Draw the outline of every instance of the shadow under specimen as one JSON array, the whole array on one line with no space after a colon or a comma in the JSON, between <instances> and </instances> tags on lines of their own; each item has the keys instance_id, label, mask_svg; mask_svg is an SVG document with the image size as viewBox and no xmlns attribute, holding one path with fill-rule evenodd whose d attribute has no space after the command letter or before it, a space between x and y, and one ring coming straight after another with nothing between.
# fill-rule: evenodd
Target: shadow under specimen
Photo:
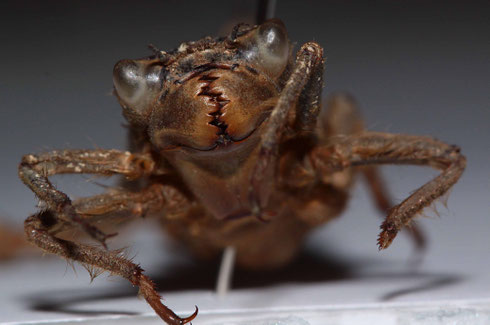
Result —
<instances>
[{"instance_id":1,"label":"shadow under specimen","mask_svg":"<svg viewBox=\"0 0 490 325\"><path fill-rule=\"evenodd\" d=\"M235 270L233 277L232 289L241 289L260 288L289 283L317 283L341 281L352 279L392 279L403 280L418 279L417 283L412 286L389 292L379 298L381 302L395 299L401 296L417 292L430 290L454 284L462 280L460 276L447 274L412 271L387 273L383 272L362 275L356 274L355 270L372 262L349 263L332 256L318 256L304 250L291 264L278 270L260 271ZM137 290L128 284L116 287L102 290L87 290L75 292L67 290L50 292L43 291L27 298L30 302L31 309L39 311L64 313L76 315L94 316L108 314L134 315L135 313L122 310L89 310L77 308L77 304L136 296ZM214 290L220 260L205 262L195 262L171 267L166 275L149 274L159 289L166 292L192 290Z\"/></svg>"}]
</instances>

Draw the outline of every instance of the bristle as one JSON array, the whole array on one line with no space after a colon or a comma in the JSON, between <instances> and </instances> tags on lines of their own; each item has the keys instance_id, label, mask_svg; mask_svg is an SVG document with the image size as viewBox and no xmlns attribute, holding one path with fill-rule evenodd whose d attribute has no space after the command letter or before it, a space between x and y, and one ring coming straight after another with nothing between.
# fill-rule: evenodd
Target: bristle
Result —
<instances>
[{"instance_id":1,"label":"bristle","mask_svg":"<svg viewBox=\"0 0 490 325\"><path fill-rule=\"evenodd\" d=\"M104 271L104 270L100 268L89 264L83 263L80 264L88 271L90 278L90 283L92 283L96 277L103 273Z\"/></svg>"},{"instance_id":2,"label":"bristle","mask_svg":"<svg viewBox=\"0 0 490 325\"><path fill-rule=\"evenodd\" d=\"M69 265L73 271L76 276L77 274L76 269L75 269L73 260L65 259L67 263L66 266L64 275L66 275L66 274L68 270Z\"/></svg>"},{"instance_id":3,"label":"bristle","mask_svg":"<svg viewBox=\"0 0 490 325\"><path fill-rule=\"evenodd\" d=\"M431 211L439 218L441 217L441 215L438 210L436 203L435 202L433 203L428 207L430 210Z\"/></svg>"},{"instance_id":4,"label":"bristle","mask_svg":"<svg viewBox=\"0 0 490 325\"><path fill-rule=\"evenodd\" d=\"M451 190L450 188L447 192L442 195L439 199L444 207L445 207L446 210L448 210L448 204L449 194Z\"/></svg>"}]
</instances>

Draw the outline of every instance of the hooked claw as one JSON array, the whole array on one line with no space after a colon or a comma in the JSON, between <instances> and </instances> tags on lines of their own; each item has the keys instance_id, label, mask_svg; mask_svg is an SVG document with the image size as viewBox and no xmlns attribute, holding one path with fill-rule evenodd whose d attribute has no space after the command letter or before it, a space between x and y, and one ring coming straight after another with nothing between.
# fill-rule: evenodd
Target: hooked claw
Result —
<instances>
[{"instance_id":1,"label":"hooked claw","mask_svg":"<svg viewBox=\"0 0 490 325\"><path fill-rule=\"evenodd\" d=\"M196 317L198 313L198 308L196 304L195 308L196 308L195 312L191 315L185 318L181 319L180 320L179 325L181 324L185 324L189 323Z\"/></svg>"}]
</instances>

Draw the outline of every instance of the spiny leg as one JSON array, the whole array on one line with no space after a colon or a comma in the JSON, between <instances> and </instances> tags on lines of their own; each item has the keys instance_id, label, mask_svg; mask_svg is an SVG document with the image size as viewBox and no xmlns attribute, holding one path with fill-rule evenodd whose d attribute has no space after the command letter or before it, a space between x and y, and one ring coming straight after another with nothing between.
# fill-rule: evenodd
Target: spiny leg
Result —
<instances>
[{"instance_id":1,"label":"spiny leg","mask_svg":"<svg viewBox=\"0 0 490 325\"><path fill-rule=\"evenodd\" d=\"M91 216L96 217L100 215L103 219L106 215L124 212L129 212L131 216L144 217L155 213L162 214L167 218L175 219L176 217L181 216L188 210L190 202L182 193L172 186L160 184L153 184L145 188L134 192L123 190L114 190L107 193L79 199L74 201L73 205L77 213L83 216Z\"/></svg>"},{"instance_id":2,"label":"spiny leg","mask_svg":"<svg viewBox=\"0 0 490 325\"><path fill-rule=\"evenodd\" d=\"M25 230L28 240L45 251L72 260L108 271L112 274L116 274L128 280L134 285L139 287L141 294L149 304L162 319L169 324L175 325L188 323L194 319L197 314L197 306L195 312L189 317L182 319L166 306L161 303L161 298L157 292L153 283L147 276L143 274L143 269L118 253L102 250L94 247L57 238L50 234L45 224L49 222L49 212L47 211L29 217L25 222Z\"/></svg>"},{"instance_id":3,"label":"spiny leg","mask_svg":"<svg viewBox=\"0 0 490 325\"><path fill-rule=\"evenodd\" d=\"M253 215L261 218L262 209L266 204L271 189L269 185L263 184L263 181L273 179L273 175L276 164L279 145L291 110L298 106L297 117L294 127L299 131L310 131L314 126L319 112L323 70L323 50L319 45L313 42L304 44L298 52L294 68L281 93L277 103L268 120L266 129L263 134L260 145L258 159L251 176L249 195ZM310 85L312 89L305 89L306 85Z\"/></svg>"},{"instance_id":4,"label":"spiny leg","mask_svg":"<svg viewBox=\"0 0 490 325\"><path fill-rule=\"evenodd\" d=\"M409 224L412 219L424 208L431 204L457 182L464 170L466 163L465 157L461 155L458 147L447 144L429 137L388 134L384 133L366 132L361 134L344 137L332 138L330 144L315 148L310 155L311 163L318 173L330 173L350 167L378 164L400 164L427 165L442 171L439 175L418 189L405 200L392 208L381 227L382 231L379 236L378 243L380 249L385 249L390 245L400 229Z\"/></svg>"},{"instance_id":5,"label":"spiny leg","mask_svg":"<svg viewBox=\"0 0 490 325\"><path fill-rule=\"evenodd\" d=\"M161 299L152 281L143 273L143 269L126 258L117 251L112 252L87 245L72 242L55 237L55 233L68 230L71 225L58 220L52 211L46 210L32 216L25 221L25 232L29 241L47 252L52 253L71 260L77 261L86 266L91 266L121 276L140 288L140 293L160 317L169 324L184 324L189 322L197 316L197 311L189 317L182 319L161 303ZM108 193L78 200L73 203L73 207L83 220L90 222L99 221L112 215L124 213L130 217L139 216L145 213L162 212L171 215L177 214L186 208L183 196L170 186L155 184L138 192L119 191L114 193ZM177 199L180 194L181 200Z\"/></svg>"},{"instance_id":6,"label":"spiny leg","mask_svg":"<svg viewBox=\"0 0 490 325\"><path fill-rule=\"evenodd\" d=\"M162 304L151 280L143 274L143 269L116 253L102 250L88 245L78 244L55 237L56 233L72 225L79 226L93 238L104 244L107 236L95 227L89 221L106 214L128 211L128 215L140 209L147 210L157 210L167 203L171 205L180 200L172 196L168 186L154 185L137 193L105 194L76 201L74 205L66 194L56 189L50 182L48 177L55 174L72 173L88 173L105 175L120 174L130 178L136 178L156 172L154 162L150 156L114 150L67 150L63 151L54 151L39 155L25 155L19 167L19 175L22 180L46 205L46 210L30 217L25 222L25 232L29 241L48 252L103 269L126 278L132 283L140 287L140 291L150 305L163 320L172 325L188 323L197 315L197 311L188 318L181 319L168 308Z\"/></svg>"},{"instance_id":7,"label":"spiny leg","mask_svg":"<svg viewBox=\"0 0 490 325\"><path fill-rule=\"evenodd\" d=\"M343 135L349 136L355 134L359 134L365 131L359 108L357 103L352 95L345 93L336 93L327 97L325 109L320 116L321 122L321 127L319 130L325 139L336 136ZM376 206L381 213L385 216L389 211L393 205L383 180L376 166L371 165L361 167L360 170L366 180ZM424 249L425 245L425 239L421 230L415 223L411 223L409 230L409 234L414 242L416 249L420 251Z\"/></svg>"},{"instance_id":8,"label":"spiny leg","mask_svg":"<svg viewBox=\"0 0 490 325\"><path fill-rule=\"evenodd\" d=\"M315 43L306 43L308 44L317 45L308 50L313 50L307 60L311 60L311 68L307 68L303 77L306 81L299 96L296 108L296 117L294 129L299 132L311 132L317 127L317 120L321 110L321 98L323 86L324 65L322 48ZM304 46L302 48L303 51Z\"/></svg>"},{"instance_id":9,"label":"spiny leg","mask_svg":"<svg viewBox=\"0 0 490 325\"><path fill-rule=\"evenodd\" d=\"M385 214L389 213L393 205L392 201L389 196L384 183L383 179L379 173L377 168L373 166L366 166L362 168L362 172L371 191L372 196L375 203L379 211ZM424 233L418 225L412 222L409 226L409 233L415 245L415 249L418 251L423 252L426 246L426 241Z\"/></svg>"},{"instance_id":10,"label":"spiny leg","mask_svg":"<svg viewBox=\"0 0 490 325\"><path fill-rule=\"evenodd\" d=\"M154 168L154 163L150 156L114 150L64 150L62 151L54 151L37 155L27 155L23 157L19 167L19 177L36 195L40 200L46 204L48 209L55 211L57 217L78 225L94 239L105 245L105 240L110 237L85 221L76 213L69 197L64 193L56 189L47 178L55 174L78 173L85 173L106 175L121 174L129 178L137 178L151 173Z\"/></svg>"}]
</instances>

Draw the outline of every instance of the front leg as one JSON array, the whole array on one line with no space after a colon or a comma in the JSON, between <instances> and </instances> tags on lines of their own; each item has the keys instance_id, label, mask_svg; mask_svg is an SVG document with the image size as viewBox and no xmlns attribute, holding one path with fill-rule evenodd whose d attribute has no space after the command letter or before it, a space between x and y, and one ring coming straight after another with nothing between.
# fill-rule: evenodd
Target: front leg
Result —
<instances>
[{"instance_id":1,"label":"front leg","mask_svg":"<svg viewBox=\"0 0 490 325\"><path fill-rule=\"evenodd\" d=\"M390 134L371 132L366 132L358 135L334 137L328 145L315 148L310 154L308 165L312 166L321 177L351 167L378 164L400 164L427 165L442 171L439 175L418 189L405 200L391 209L381 227L382 231L379 236L378 243L380 249L384 249L389 246L399 231L404 227L424 208L428 206L445 193L457 182L464 170L466 163L465 157L461 155L458 147L447 144L429 137Z\"/></svg>"},{"instance_id":2,"label":"front leg","mask_svg":"<svg viewBox=\"0 0 490 325\"><path fill-rule=\"evenodd\" d=\"M278 150L291 111L296 107L296 117L293 128L298 132L307 132L313 130L320 110L321 94L323 75L323 49L316 43L310 42L303 45L298 52L294 68L280 95L278 101L269 118L259 146L258 160L252 172L249 193L252 214L259 218L262 218L262 208L266 206L272 187L269 180L274 179L274 174L277 163Z\"/></svg>"},{"instance_id":3,"label":"front leg","mask_svg":"<svg viewBox=\"0 0 490 325\"><path fill-rule=\"evenodd\" d=\"M56 218L51 211L47 210L27 218L25 222L25 231L28 241L48 252L70 260L79 262L87 266L91 266L125 278L140 289L140 294L155 311L168 325L179 325L188 323L196 317L198 309L190 316L186 318L181 318L161 302L161 298L150 278L145 275L142 268L127 258L121 255L120 251L113 251L103 250L90 245L81 244L55 237L52 230L56 228ZM110 194L103 194L87 204L75 205L76 209L82 213L94 214L90 216L85 215L85 218L92 219L96 216L101 217L95 211L116 212L124 212L123 206L134 207L133 203L127 203L120 201L121 196L112 199ZM137 201L141 200L149 208L159 207L163 201L160 193L154 192L160 190L155 187L142 193L125 193L126 198ZM107 203L93 204L102 199ZM150 199L149 196L153 197L153 201L144 201Z\"/></svg>"},{"instance_id":4,"label":"front leg","mask_svg":"<svg viewBox=\"0 0 490 325\"><path fill-rule=\"evenodd\" d=\"M25 155L19 166L19 177L36 195L40 200L46 204L48 209L56 212L56 217L78 225L94 239L105 245L105 240L111 236L105 234L81 218L76 212L69 197L64 193L56 189L47 178L55 174L78 173L85 173L106 175L121 174L129 178L138 178L153 172L155 164L149 155L135 154L113 150L64 150L62 151L54 151L37 155Z\"/></svg>"},{"instance_id":5,"label":"front leg","mask_svg":"<svg viewBox=\"0 0 490 325\"><path fill-rule=\"evenodd\" d=\"M116 252L102 250L91 245L80 244L56 237L57 233L68 229L72 226L81 226L92 236L97 235L96 239L103 240L106 236L90 224L114 214L125 214L131 216L155 212L167 213L167 217L179 214L189 206L188 200L177 190L167 185L155 184L138 192L118 191L81 199L72 203L68 196L54 187L48 180L48 176L63 173L93 173L106 175L122 174L132 178L140 177L153 171L154 164L150 157L111 150L95 150L93 151L56 151L37 156L31 155L25 156L19 168L20 177L36 194L40 199L46 202L47 209L26 219L25 224L25 232L27 240L47 252L119 275L140 288L140 293L160 317L169 324L178 325L190 322L197 315L197 311L187 318L180 318L162 303L153 283L143 272L142 268Z\"/></svg>"}]
</instances>

